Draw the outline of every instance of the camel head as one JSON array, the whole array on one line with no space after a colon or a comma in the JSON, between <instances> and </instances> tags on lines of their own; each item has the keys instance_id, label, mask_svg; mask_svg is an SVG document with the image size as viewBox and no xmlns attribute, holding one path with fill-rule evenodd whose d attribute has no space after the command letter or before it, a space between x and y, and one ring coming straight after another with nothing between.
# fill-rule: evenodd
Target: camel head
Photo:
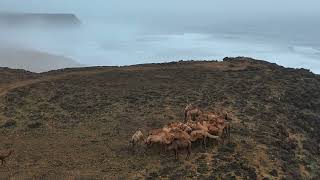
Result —
<instances>
[{"instance_id":1,"label":"camel head","mask_svg":"<svg viewBox=\"0 0 320 180\"><path fill-rule=\"evenodd\" d=\"M186 105L185 110L186 111L191 110L193 108L193 104L191 103L190 103Z\"/></svg>"},{"instance_id":2,"label":"camel head","mask_svg":"<svg viewBox=\"0 0 320 180\"><path fill-rule=\"evenodd\" d=\"M144 142L146 145L150 145L151 143L151 137L150 136L148 137L144 140Z\"/></svg>"}]
</instances>

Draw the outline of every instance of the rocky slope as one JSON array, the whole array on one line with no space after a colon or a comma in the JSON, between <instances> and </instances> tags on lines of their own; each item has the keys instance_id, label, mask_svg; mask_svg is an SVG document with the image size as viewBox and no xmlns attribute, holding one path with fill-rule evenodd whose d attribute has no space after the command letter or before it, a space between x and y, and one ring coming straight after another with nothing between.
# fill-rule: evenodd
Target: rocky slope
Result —
<instances>
[{"instance_id":1,"label":"rocky slope","mask_svg":"<svg viewBox=\"0 0 320 180\"><path fill-rule=\"evenodd\" d=\"M0 177L24 178L28 177L41 179L52 178L111 179L115 178L124 179L214 179L218 178L227 179L320 179L320 173L320 90L320 77L306 70L285 68L271 63L245 58L225 58L223 62L212 61L202 62L179 62L118 67L100 67L68 69L39 74L24 75L29 77L13 80L0 89L0 132L1 150L15 149L15 154L8 160L8 164L0 169ZM191 159L175 161L172 153L163 154L153 151L139 152L135 154L128 153L128 139L138 129L142 129L144 133L148 130L159 127L169 122L183 119L183 109L187 102L194 102L206 110L221 110L230 112L232 116L231 142L218 146L212 141L207 151L203 151L195 144L192 149ZM8 69L2 69L1 76Z\"/></svg>"}]
</instances>

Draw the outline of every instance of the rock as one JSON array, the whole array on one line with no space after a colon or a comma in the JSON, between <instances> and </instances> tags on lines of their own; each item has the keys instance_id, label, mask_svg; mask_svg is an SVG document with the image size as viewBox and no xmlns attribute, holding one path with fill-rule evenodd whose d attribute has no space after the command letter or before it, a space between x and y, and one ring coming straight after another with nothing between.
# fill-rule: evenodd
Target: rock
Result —
<instances>
[{"instance_id":1,"label":"rock","mask_svg":"<svg viewBox=\"0 0 320 180\"><path fill-rule=\"evenodd\" d=\"M1 128L5 128L14 127L16 126L16 121L14 120L8 120L2 124L1 127Z\"/></svg>"},{"instance_id":2,"label":"rock","mask_svg":"<svg viewBox=\"0 0 320 180\"><path fill-rule=\"evenodd\" d=\"M278 173L276 169L273 169L270 173L270 175L275 176L273 177L278 177Z\"/></svg>"}]
</instances>

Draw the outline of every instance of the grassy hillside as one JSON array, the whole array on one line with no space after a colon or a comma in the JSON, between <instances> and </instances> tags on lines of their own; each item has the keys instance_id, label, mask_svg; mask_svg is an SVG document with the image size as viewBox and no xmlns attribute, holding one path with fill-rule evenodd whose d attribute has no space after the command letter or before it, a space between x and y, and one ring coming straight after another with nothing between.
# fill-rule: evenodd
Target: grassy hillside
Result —
<instances>
[{"instance_id":1,"label":"grassy hillside","mask_svg":"<svg viewBox=\"0 0 320 180\"><path fill-rule=\"evenodd\" d=\"M139 65L123 67L97 67L61 70L36 75L27 80L14 81L5 88L0 89L0 124L0 150L15 149L15 154L11 157L6 166L0 168L0 176L17 178L28 177L41 179L46 178L117 179L138 179L142 178L155 179L213 179L217 178L230 179L313 179L320 179L320 77L303 69L290 69L266 62L245 58L225 58L223 62L178 62L172 63ZM230 112L232 119L231 141L218 147L213 141L206 152L195 144L192 149L191 159L185 161L182 155L179 161L175 161L172 152L160 155L155 151L140 152L134 155L128 152L128 140L138 128L145 132L153 128L158 128L171 121L183 120L183 107L189 102L194 102L206 110L217 110Z\"/></svg>"}]
</instances>

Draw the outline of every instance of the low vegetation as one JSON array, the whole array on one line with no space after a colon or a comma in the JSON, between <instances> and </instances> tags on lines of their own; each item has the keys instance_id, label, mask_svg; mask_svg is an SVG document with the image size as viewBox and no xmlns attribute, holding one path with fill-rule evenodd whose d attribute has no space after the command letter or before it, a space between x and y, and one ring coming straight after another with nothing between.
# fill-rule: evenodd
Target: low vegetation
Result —
<instances>
[{"instance_id":1,"label":"low vegetation","mask_svg":"<svg viewBox=\"0 0 320 180\"><path fill-rule=\"evenodd\" d=\"M195 61L140 65L121 67L100 67L68 69L39 74L19 71L12 81L1 81L0 88L0 148L5 154L14 148L14 153L6 159L6 165L0 168L0 177L23 178L29 177L40 179L52 178L111 179L217 179L319 179L320 175L320 90L320 77L304 69L294 69L286 68L270 63L247 58L225 58L223 62L211 61ZM219 144L214 140L208 140L205 149L196 143L192 143L190 156L187 160L180 155L179 160L175 160L174 153L154 151L138 148L132 154L130 140L137 129L147 136L151 130L160 128L172 122L183 121L185 116L184 107L192 101L200 110L207 112L229 112L230 140ZM173 150L183 145L172 141L169 149ZM10 70L2 69L0 74L15 73Z\"/></svg>"}]
</instances>

